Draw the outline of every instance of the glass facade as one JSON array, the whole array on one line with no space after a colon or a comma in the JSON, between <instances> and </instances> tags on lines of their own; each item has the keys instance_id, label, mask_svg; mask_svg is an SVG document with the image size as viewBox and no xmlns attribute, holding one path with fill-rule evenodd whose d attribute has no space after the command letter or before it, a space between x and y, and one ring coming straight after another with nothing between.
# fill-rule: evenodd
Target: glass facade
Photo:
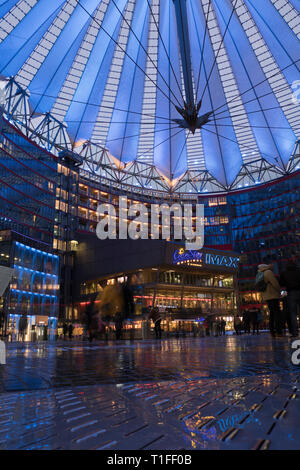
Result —
<instances>
[{"instance_id":1,"label":"glass facade","mask_svg":"<svg viewBox=\"0 0 300 470\"><path fill-rule=\"evenodd\" d=\"M182 197L170 194L148 195L121 192L97 182L85 171L83 176L63 155L56 157L29 140L6 122L0 134L0 224L1 234L11 232L22 238L15 246L15 254L11 255L10 241L3 236L1 240L0 261L2 265L15 266L16 275L11 285L9 304L12 315L22 311L30 315L39 314L57 316L59 311L71 320L78 309L73 303L70 291L72 280L72 259L75 255L76 233L95 233L99 217L97 210L98 204L110 202L118 208L119 196L127 197L127 208L137 202L142 202L149 210L151 203L167 203L171 205L178 202L199 203L205 206L205 247L232 250L242 255L238 277L241 294L241 305L259 302L259 295L253 291L253 283L258 264L274 262L276 275L284 268L285 262L293 256L299 259L300 215L300 176L299 172L271 183L252 189L218 195ZM182 282L181 273L160 272L159 284L172 286L172 293L163 290L157 296L163 306L181 305L176 286L180 287ZM210 277L188 274L184 281L189 291L183 306L189 308L195 305L206 305L210 301L204 296L202 300L194 295L192 288L213 287ZM220 288L233 287L229 279L220 279ZM220 307L231 299L219 298ZM58 269L59 259L62 270ZM195 213L192 219L195 225ZM149 239L151 234L149 225Z\"/></svg>"},{"instance_id":2,"label":"glass facade","mask_svg":"<svg viewBox=\"0 0 300 470\"><path fill-rule=\"evenodd\" d=\"M0 233L10 232L6 246L2 239L0 263L15 267L16 277L12 282L9 297L5 303L6 316L9 312L16 315L21 311L29 315L46 315L50 317L65 316L64 308L70 304L70 295L72 256L67 253L72 250L72 242L77 225L77 205L78 171L69 154L63 152L57 157L42 147L35 144L6 121L2 121L0 137ZM10 255L12 240L19 240L14 249L14 255ZM21 250L21 241L27 249ZM55 258L55 268L53 263Z\"/></svg>"},{"instance_id":3,"label":"glass facade","mask_svg":"<svg viewBox=\"0 0 300 470\"><path fill-rule=\"evenodd\" d=\"M54 223L56 217L55 206L57 179L57 163L54 157L31 142L12 128L7 124L0 135L0 182L1 186L0 197L0 229L10 228L28 237L42 242L45 246L52 247Z\"/></svg>"},{"instance_id":4,"label":"glass facade","mask_svg":"<svg viewBox=\"0 0 300 470\"><path fill-rule=\"evenodd\" d=\"M192 272L193 268L189 268L188 272L179 269L173 270L163 268L142 269L137 273L138 284L134 285L135 293L135 302L143 307L148 307L157 306L163 309L177 310L188 309L191 318L195 317L196 311L209 315L217 314L232 315L236 308L236 304L234 292L234 274L227 274L196 272ZM80 293L82 300L88 300L91 294L101 291L102 288L106 283L111 284L125 280L127 275L125 272L121 276L84 282L81 284Z\"/></svg>"},{"instance_id":5,"label":"glass facade","mask_svg":"<svg viewBox=\"0 0 300 470\"><path fill-rule=\"evenodd\" d=\"M294 258L299 261L300 257L300 173L266 186L235 194L231 194L227 197L231 207L231 222L233 246L236 251L242 254L239 277L239 286L242 296L242 303L257 303L259 297L254 291L254 281L257 270L257 265L262 263L267 264L274 262L275 274L279 275L284 268L287 260Z\"/></svg>"},{"instance_id":6,"label":"glass facade","mask_svg":"<svg viewBox=\"0 0 300 470\"><path fill-rule=\"evenodd\" d=\"M45 252L18 242L14 242L14 265L15 273L12 280L8 304L9 314L44 315L53 317L58 316L59 296L59 256Z\"/></svg>"}]
</instances>

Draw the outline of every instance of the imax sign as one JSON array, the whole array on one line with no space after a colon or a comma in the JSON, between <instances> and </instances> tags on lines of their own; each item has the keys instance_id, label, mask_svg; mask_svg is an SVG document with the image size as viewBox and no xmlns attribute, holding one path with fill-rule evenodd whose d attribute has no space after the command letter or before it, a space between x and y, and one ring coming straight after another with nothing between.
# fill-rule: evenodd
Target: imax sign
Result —
<instances>
[{"instance_id":1,"label":"imax sign","mask_svg":"<svg viewBox=\"0 0 300 470\"><path fill-rule=\"evenodd\" d=\"M238 268L239 258L225 255L207 253L203 253L195 250L184 250L182 247L181 249L175 250L173 256L173 264L182 264L186 263L188 264L192 262L195 263L210 265L221 266L236 269Z\"/></svg>"},{"instance_id":2,"label":"imax sign","mask_svg":"<svg viewBox=\"0 0 300 470\"><path fill-rule=\"evenodd\" d=\"M239 258L237 257L228 256L220 255L215 255L207 253L205 256L205 263L210 265L223 266L231 268L238 268Z\"/></svg>"}]
</instances>

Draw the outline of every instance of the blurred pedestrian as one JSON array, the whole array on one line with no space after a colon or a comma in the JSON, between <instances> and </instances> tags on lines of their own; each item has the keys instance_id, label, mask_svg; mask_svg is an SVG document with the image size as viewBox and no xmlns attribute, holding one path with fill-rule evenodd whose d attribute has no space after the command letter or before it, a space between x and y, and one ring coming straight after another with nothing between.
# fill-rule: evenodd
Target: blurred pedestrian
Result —
<instances>
[{"instance_id":1,"label":"blurred pedestrian","mask_svg":"<svg viewBox=\"0 0 300 470\"><path fill-rule=\"evenodd\" d=\"M258 271L256 279L256 285L258 285L257 279L261 277L263 282L265 283L265 287L262 287L260 291L262 296L262 300L267 303L269 311L270 317L269 325L271 336L282 336L282 318L279 301L281 297L281 291L279 283L275 276L273 272L273 265L260 264L258 267Z\"/></svg>"}]
</instances>

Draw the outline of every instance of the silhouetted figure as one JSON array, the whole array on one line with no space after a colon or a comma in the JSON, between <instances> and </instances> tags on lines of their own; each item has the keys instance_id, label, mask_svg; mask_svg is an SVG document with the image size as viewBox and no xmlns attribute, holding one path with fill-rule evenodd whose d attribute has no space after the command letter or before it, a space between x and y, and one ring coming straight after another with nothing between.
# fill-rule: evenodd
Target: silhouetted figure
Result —
<instances>
[{"instance_id":1,"label":"silhouetted figure","mask_svg":"<svg viewBox=\"0 0 300 470\"><path fill-rule=\"evenodd\" d=\"M249 310L247 310L244 312L243 319L244 333L246 334L250 334L251 330L251 318Z\"/></svg>"},{"instance_id":2,"label":"silhouetted figure","mask_svg":"<svg viewBox=\"0 0 300 470\"><path fill-rule=\"evenodd\" d=\"M126 282L122 284L122 288L124 301L123 315L125 319L129 317L135 313L135 306L133 292L132 280L130 276L128 276L128 278Z\"/></svg>"},{"instance_id":3,"label":"silhouetted figure","mask_svg":"<svg viewBox=\"0 0 300 470\"><path fill-rule=\"evenodd\" d=\"M73 336L73 326L71 322L68 328L69 339L72 340Z\"/></svg>"},{"instance_id":4,"label":"silhouetted figure","mask_svg":"<svg viewBox=\"0 0 300 470\"><path fill-rule=\"evenodd\" d=\"M299 332L298 326L297 313L297 309L300 308L300 270L294 261L290 261L287 263L286 270L281 274L280 281L282 286L284 286L287 292L287 301L288 319L288 323L290 328L290 332L293 337L297 337Z\"/></svg>"},{"instance_id":5,"label":"silhouetted figure","mask_svg":"<svg viewBox=\"0 0 300 470\"><path fill-rule=\"evenodd\" d=\"M117 340L121 339L122 335L123 323L124 317L122 313L121 312L117 312L117 313L115 316L115 326L116 338Z\"/></svg>"},{"instance_id":6,"label":"silhouetted figure","mask_svg":"<svg viewBox=\"0 0 300 470\"><path fill-rule=\"evenodd\" d=\"M259 334L259 326L261 319L261 315L260 310L258 307L254 307L250 309L249 310L250 318L250 322L252 326L252 334Z\"/></svg>"},{"instance_id":7,"label":"silhouetted figure","mask_svg":"<svg viewBox=\"0 0 300 470\"><path fill-rule=\"evenodd\" d=\"M48 326L46 325L44 325L43 330L43 340L46 341L48 340Z\"/></svg>"},{"instance_id":8,"label":"silhouetted figure","mask_svg":"<svg viewBox=\"0 0 300 470\"><path fill-rule=\"evenodd\" d=\"M283 296L285 297L282 297L283 312L283 317L282 321L283 325L283 330L288 329L289 333L292 334L291 322L290 319L288 306L287 295ZM281 285L281 282L280 283Z\"/></svg>"},{"instance_id":9,"label":"silhouetted figure","mask_svg":"<svg viewBox=\"0 0 300 470\"><path fill-rule=\"evenodd\" d=\"M206 336L210 336L210 324L208 320L206 319L204 322L204 327Z\"/></svg>"},{"instance_id":10,"label":"silhouetted figure","mask_svg":"<svg viewBox=\"0 0 300 470\"><path fill-rule=\"evenodd\" d=\"M27 318L26 314L22 314L22 315L19 321L19 334L21 341L23 341L25 340L25 336L28 324Z\"/></svg>"},{"instance_id":11,"label":"silhouetted figure","mask_svg":"<svg viewBox=\"0 0 300 470\"><path fill-rule=\"evenodd\" d=\"M235 317L234 320L234 327L236 334L236 335L240 335L241 333L241 325L242 327L241 321L239 317Z\"/></svg>"},{"instance_id":12,"label":"silhouetted figure","mask_svg":"<svg viewBox=\"0 0 300 470\"><path fill-rule=\"evenodd\" d=\"M226 322L223 318L221 321L221 334L224 335L226 334Z\"/></svg>"},{"instance_id":13,"label":"silhouetted figure","mask_svg":"<svg viewBox=\"0 0 300 470\"><path fill-rule=\"evenodd\" d=\"M86 327L86 331L88 335L88 338L90 342L95 338L96 338L97 326L98 328L97 312L95 306L95 302L98 295L96 291L92 296L91 300L87 306L84 319Z\"/></svg>"},{"instance_id":14,"label":"silhouetted figure","mask_svg":"<svg viewBox=\"0 0 300 470\"><path fill-rule=\"evenodd\" d=\"M65 341L67 339L68 331L68 326L66 322L64 322L63 327L63 335Z\"/></svg>"},{"instance_id":15,"label":"silhouetted figure","mask_svg":"<svg viewBox=\"0 0 300 470\"><path fill-rule=\"evenodd\" d=\"M269 325L271 336L282 336L282 315L281 315L279 299L281 298L280 286L273 272L273 265L268 265L262 264L258 266L258 273L263 272L264 277L264 281L266 284L265 290L261 292L262 300L267 303L269 309L270 317Z\"/></svg>"},{"instance_id":16,"label":"silhouetted figure","mask_svg":"<svg viewBox=\"0 0 300 470\"><path fill-rule=\"evenodd\" d=\"M161 324L162 317L158 307L155 307L151 310L149 318L152 319L152 320L154 324L155 335L157 339L161 339L162 335Z\"/></svg>"}]
</instances>

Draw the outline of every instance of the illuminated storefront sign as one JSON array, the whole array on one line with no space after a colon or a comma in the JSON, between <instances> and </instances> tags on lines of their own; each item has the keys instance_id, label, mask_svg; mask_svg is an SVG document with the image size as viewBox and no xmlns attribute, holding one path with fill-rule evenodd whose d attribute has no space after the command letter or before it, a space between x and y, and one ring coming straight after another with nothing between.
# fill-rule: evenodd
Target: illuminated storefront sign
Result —
<instances>
[{"instance_id":1,"label":"illuminated storefront sign","mask_svg":"<svg viewBox=\"0 0 300 470\"><path fill-rule=\"evenodd\" d=\"M185 250L182 248L175 251L173 255L173 263L176 264L184 262L191 262L189 261L195 262L202 263L202 253L195 250Z\"/></svg>"},{"instance_id":2,"label":"illuminated storefront sign","mask_svg":"<svg viewBox=\"0 0 300 470\"><path fill-rule=\"evenodd\" d=\"M207 265L223 266L236 269L238 267L239 259L240 258L226 255L208 253L204 253L193 250L185 250L182 248L174 251L173 256L173 264L179 264L198 265L200 266L204 264Z\"/></svg>"},{"instance_id":3,"label":"illuminated storefront sign","mask_svg":"<svg viewBox=\"0 0 300 470\"><path fill-rule=\"evenodd\" d=\"M220 266L224 266L232 268L238 268L239 259L240 258L236 257L221 255L215 255L207 253L206 252L205 259L205 263L207 264Z\"/></svg>"}]
</instances>

